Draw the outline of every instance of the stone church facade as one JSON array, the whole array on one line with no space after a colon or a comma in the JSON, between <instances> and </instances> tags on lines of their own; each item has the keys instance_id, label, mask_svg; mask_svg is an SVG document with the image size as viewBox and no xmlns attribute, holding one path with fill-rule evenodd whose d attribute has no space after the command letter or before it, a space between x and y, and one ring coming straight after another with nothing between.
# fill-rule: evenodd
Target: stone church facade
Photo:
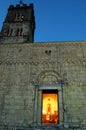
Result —
<instances>
[{"instance_id":1,"label":"stone church facade","mask_svg":"<svg viewBox=\"0 0 86 130\"><path fill-rule=\"evenodd\" d=\"M35 21L34 13L33 4L27 5L23 4L21 5L16 5L15 7L12 5L9 7L7 15L2 27L0 35L0 130L45 130L85 130L86 128L86 42L84 41L58 42L34 43L34 39Z\"/></svg>"}]
</instances>

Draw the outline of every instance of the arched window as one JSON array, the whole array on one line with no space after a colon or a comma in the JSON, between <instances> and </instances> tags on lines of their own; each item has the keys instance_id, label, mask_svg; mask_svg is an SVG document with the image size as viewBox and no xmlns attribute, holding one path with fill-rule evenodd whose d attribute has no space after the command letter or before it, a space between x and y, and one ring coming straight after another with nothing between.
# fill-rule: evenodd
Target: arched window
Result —
<instances>
[{"instance_id":1,"label":"arched window","mask_svg":"<svg viewBox=\"0 0 86 130\"><path fill-rule=\"evenodd\" d=\"M23 28L21 28L20 31L20 36L24 35L23 34Z\"/></svg>"},{"instance_id":2,"label":"arched window","mask_svg":"<svg viewBox=\"0 0 86 130\"><path fill-rule=\"evenodd\" d=\"M47 60L51 59L51 50L47 50L45 51L46 57Z\"/></svg>"},{"instance_id":3,"label":"arched window","mask_svg":"<svg viewBox=\"0 0 86 130\"><path fill-rule=\"evenodd\" d=\"M19 27L16 31L16 36L19 36L20 34Z\"/></svg>"},{"instance_id":4,"label":"arched window","mask_svg":"<svg viewBox=\"0 0 86 130\"><path fill-rule=\"evenodd\" d=\"M19 27L16 31L16 36L22 36L23 34L23 28L20 28L19 30Z\"/></svg>"},{"instance_id":5,"label":"arched window","mask_svg":"<svg viewBox=\"0 0 86 130\"><path fill-rule=\"evenodd\" d=\"M16 12L15 16L14 21L18 21L18 14Z\"/></svg>"},{"instance_id":6,"label":"arched window","mask_svg":"<svg viewBox=\"0 0 86 130\"><path fill-rule=\"evenodd\" d=\"M16 13L15 16L14 21L23 21L24 16L21 14Z\"/></svg>"},{"instance_id":7,"label":"arched window","mask_svg":"<svg viewBox=\"0 0 86 130\"><path fill-rule=\"evenodd\" d=\"M4 29L3 33L5 35L3 36L8 36L9 30L10 29Z\"/></svg>"},{"instance_id":8,"label":"arched window","mask_svg":"<svg viewBox=\"0 0 86 130\"><path fill-rule=\"evenodd\" d=\"M8 34L8 36L12 36L13 29L11 28L10 27Z\"/></svg>"},{"instance_id":9,"label":"arched window","mask_svg":"<svg viewBox=\"0 0 86 130\"><path fill-rule=\"evenodd\" d=\"M12 36L13 29L11 28L7 29L4 29L4 33L3 31L4 35L5 36Z\"/></svg>"}]
</instances>

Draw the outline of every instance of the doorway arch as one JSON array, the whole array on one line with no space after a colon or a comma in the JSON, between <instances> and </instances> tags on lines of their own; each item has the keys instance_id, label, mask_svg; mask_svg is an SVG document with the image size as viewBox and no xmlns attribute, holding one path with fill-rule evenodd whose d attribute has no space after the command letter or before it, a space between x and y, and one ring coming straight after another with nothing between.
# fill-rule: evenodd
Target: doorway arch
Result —
<instances>
[{"instance_id":1,"label":"doorway arch","mask_svg":"<svg viewBox=\"0 0 86 130\"><path fill-rule=\"evenodd\" d=\"M35 86L35 94L34 109L34 122L40 124L57 124L57 125L61 123L63 123L63 93L61 83L60 84L61 79L60 77L56 72L52 71L48 71L46 72L42 72L38 77L38 85ZM55 109L52 109L52 114L50 116L52 117L49 117L49 115L45 117L44 117L46 120L45 122L43 118L44 115L45 116L44 114L43 116L43 108L44 110L43 105L43 101L45 97L46 97L48 101L49 96L51 98L49 99L55 100L55 101L57 104L57 109L53 110ZM46 105L48 105L46 109L47 111L48 109L48 113L51 112L50 107L51 107L49 103ZM55 120L55 115L56 113L57 119L58 120ZM56 96L56 99L53 97ZM55 114L53 114L54 112ZM53 120L54 118L54 122Z\"/></svg>"}]
</instances>

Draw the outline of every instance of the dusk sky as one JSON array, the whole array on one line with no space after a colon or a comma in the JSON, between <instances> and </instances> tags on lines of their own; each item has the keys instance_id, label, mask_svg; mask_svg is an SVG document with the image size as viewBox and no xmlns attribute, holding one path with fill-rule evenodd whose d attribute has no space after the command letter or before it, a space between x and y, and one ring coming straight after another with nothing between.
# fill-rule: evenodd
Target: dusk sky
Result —
<instances>
[{"instance_id":1,"label":"dusk sky","mask_svg":"<svg viewBox=\"0 0 86 130\"><path fill-rule=\"evenodd\" d=\"M64 41L79 41L86 40L86 0L23 0L24 3L30 5L28 4L33 3L34 5L34 9L36 25L34 41L37 42L47 42ZM14 5L19 4L19 0L0 0L0 31L2 27L2 25L6 16L7 10L10 5Z\"/></svg>"}]
</instances>

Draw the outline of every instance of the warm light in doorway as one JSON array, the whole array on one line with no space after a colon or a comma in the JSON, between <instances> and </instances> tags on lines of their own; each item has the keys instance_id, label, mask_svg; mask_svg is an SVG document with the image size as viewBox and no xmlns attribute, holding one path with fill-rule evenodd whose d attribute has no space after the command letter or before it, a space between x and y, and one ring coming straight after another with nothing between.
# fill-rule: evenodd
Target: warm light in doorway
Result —
<instances>
[{"instance_id":1,"label":"warm light in doorway","mask_svg":"<svg viewBox=\"0 0 86 130\"><path fill-rule=\"evenodd\" d=\"M57 124L58 122L58 97L56 93L54 94L50 93L52 94L48 94L44 93L43 96L42 112L42 123L45 124Z\"/></svg>"}]
</instances>

